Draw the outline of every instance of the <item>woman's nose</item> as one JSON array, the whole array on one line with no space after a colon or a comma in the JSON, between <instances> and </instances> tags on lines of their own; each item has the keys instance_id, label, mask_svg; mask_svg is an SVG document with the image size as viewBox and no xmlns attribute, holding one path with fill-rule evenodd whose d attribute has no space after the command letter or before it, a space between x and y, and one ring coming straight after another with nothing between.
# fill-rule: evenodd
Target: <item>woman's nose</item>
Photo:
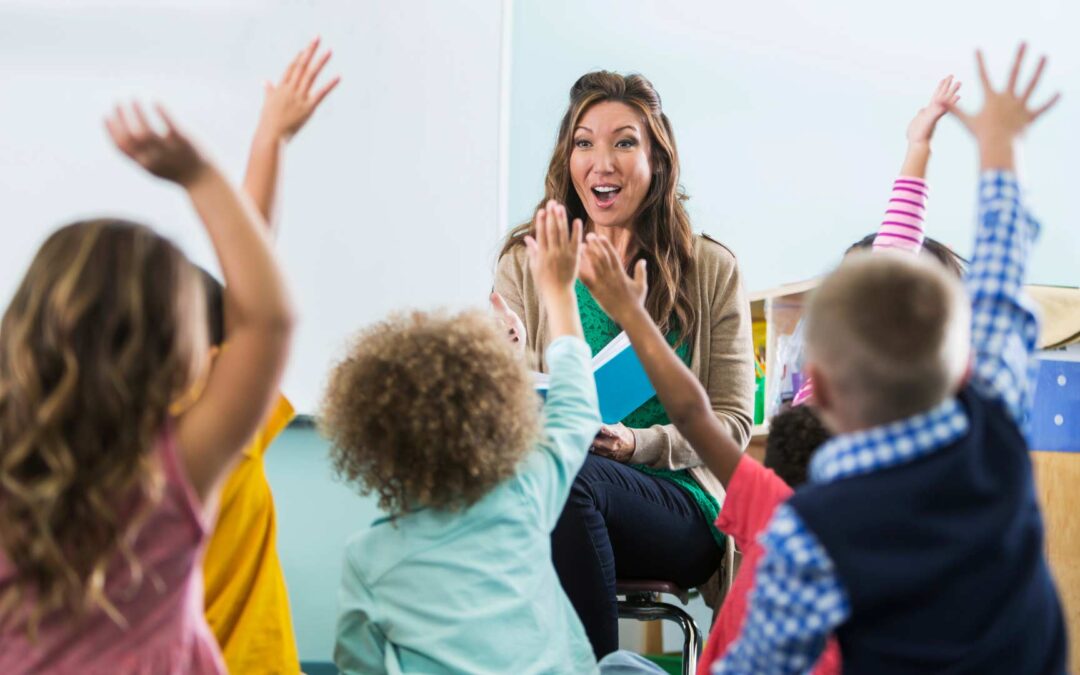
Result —
<instances>
[{"instance_id":1,"label":"woman's nose","mask_svg":"<svg viewBox=\"0 0 1080 675\"><path fill-rule=\"evenodd\" d=\"M614 172L615 168L614 153L610 150L602 149L595 155L595 161L594 170L599 173L604 174L609 174Z\"/></svg>"}]
</instances>

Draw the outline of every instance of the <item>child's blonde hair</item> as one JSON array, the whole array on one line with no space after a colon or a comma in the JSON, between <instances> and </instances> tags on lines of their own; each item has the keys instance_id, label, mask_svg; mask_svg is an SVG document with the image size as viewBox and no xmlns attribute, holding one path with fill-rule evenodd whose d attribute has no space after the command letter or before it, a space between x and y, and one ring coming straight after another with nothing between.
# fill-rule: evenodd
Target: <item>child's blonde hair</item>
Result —
<instances>
[{"instance_id":1,"label":"child's blonde hair","mask_svg":"<svg viewBox=\"0 0 1080 675\"><path fill-rule=\"evenodd\" d=\"M532 446L538 434L540 403L525 363L491 315L480 311L466 311L458 314L417 312L394 315L362 331L331 375L322 410L322 429L332 444L332 456L339 476L359 484L362 494L377 492L381 509L394 515L423 506L456 511L476 503L498 483L511 476L522 457Z\"/></svg>"},{"instance_id":2,"label":"child's blonde hair","mask_svg":"<svg viewBox=\"0 0 1080 675\"><path fill-rule=\"evenodd\" d=\"M850 254L813 294L808 308L807 345L809 362L826 378L830 395L849 422L864 426L876 426L932 408L957 387L967 368L970 338L970 307L960 282L935 261L892 252Z\"/></svg>"},{"instance_id":3,"label":"child's blonde hair","mask_svg":"<svg viewBox=\"0 0 1080 675\"><path fill-rule=\"evenodd\" d=\"M206 337L197 340L200 325L205 332L198 281L193 267L174 245L145 226L119 220L101 219L75 223L55 231L40 248L0 322L0 542L20 581L0 596L0 621L26 621L31 634L42 617L50 612L102 609L118 622L124 621L105 595L108 569L119 553L126 560L131 581L138 584L142 573L131 546L149 507L132 514L129 509L143 496L150 505L161 490L150 453L166 422L170 403L190 386L201 364ZM25 593L34 600L28 616L14 615Z\"/></svg>"}]
</instances>

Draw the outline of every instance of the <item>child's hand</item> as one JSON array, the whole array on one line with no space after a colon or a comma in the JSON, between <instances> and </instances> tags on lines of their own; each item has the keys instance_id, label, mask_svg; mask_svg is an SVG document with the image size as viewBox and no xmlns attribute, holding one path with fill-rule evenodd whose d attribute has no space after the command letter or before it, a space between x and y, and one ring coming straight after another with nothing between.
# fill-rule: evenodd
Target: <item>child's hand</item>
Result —
<instances>
[{"instance_id":1,"label":"child's hand","mask_svg":"<svg viewBox=\"0 0 1080 675\"><path fill-rule=\"evenodd\" d=\"M950 110L968 129L975 137L983 154L983 168L1011 168L1013 164L1012 144L1020 137L1027 127L1055 104L1060 99L1060 94L1055 94L1044 104L1032 110L1028 104L1045 66L1047 58L1041 57L1033 75L1021 94L1016 91L1021 66L1027 45L1021 44L1014 62L1007 85L1003 91L994 91L987 72L981 51L976 53L977 61L985 98L982 110L975 114L970 115L951 105Z\"/></svg>"},{"instance_id":2,"label":"child's hand","mask_svg":"<svg viewBox=\"0 0 1080 675\"><path fill-rule=\"evenodd\" d=\"M588 263L582 266L582 280L594 298L604 311L618 323L622 323L619 317L625 316L626 312L643 307L647 287L646 260L639 260L635 266L633 278L629 277L624 270L622 262L613 245L606 238L591 232L587 238L585 253Z\"/></svg>"},{"instance_id":3,"label":"child's hand","mask_svg":"<svg viewBox=\"0 0 1080 675\"><path fill-rule=\"evenodd\" d=\"M562 291L572 291L573 284L577 276L579 252L583 227L580 219L575 219L572 230L568 227L566 208L554 200L550 200L545 207L539 210L534 221L534 234L524 237L530 260L530 268L535 282L545 296Z\"/></svg>"},{"instance_id":4,"label":"child's hand","mask_svg":"<svg viewBox=\"0 0 1080 675\"><path fill-rule=\"evenodd\" d=\"M317 37L293 59L277 85L268 82L264 85L265 97L259 124L259 133L266 134L273 138L288 140L300 130L325 98L340 82L340 76L334 77L313 94L312 87L333 53L327 50L318 59L314 58L321 41Z\"/></svg>"},{"instance_id":5,"label":"child's hand","mask_svg":"<svg viewBox=\"0 0 1080 675\"><path fill-rule=\"evenodd\" d=\"M164 108L159 105L155 107L166 129L164 135L154 129L139 104L133 103L129 115L122 106L117 106L112 115L106 118L106 127L116 146L125 154L153 175L176 183L184 187L188 187L211 165L197 148L175 125Z\"/></svg>"},{"instance_id":6,"label":"child's hand","mask_svg":"<svg viewBox=\"0 0 1080 675\"><path fill-rule=\"evenodd\" d=\"M938 120L952 107L959 101L958 90L962 84L950 75L939 83L926 107L920 109L909 125L907 132L908 143L929 143L933 135Z\"/></svg>"}]
</instances>

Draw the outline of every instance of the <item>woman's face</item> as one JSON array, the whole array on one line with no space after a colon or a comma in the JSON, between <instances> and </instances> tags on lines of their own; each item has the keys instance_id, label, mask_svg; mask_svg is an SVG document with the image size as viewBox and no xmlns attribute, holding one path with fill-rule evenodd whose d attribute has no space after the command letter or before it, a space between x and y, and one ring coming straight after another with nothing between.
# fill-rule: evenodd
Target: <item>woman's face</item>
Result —
<instances>
[{"instance_id":1,"label":"woman's face","mask_svg":"<svg viewBox=\"0 0 1080 675\"><path fill-rule=\"evenodd\" d=\"M649 189L652 177L649 135L639 113L624 103L608 101L593 105L581 117L573 133L573 149L570 159L570 172L574 187L593 225L603 227L629 227Z\"/></svg>"}]
</instances>

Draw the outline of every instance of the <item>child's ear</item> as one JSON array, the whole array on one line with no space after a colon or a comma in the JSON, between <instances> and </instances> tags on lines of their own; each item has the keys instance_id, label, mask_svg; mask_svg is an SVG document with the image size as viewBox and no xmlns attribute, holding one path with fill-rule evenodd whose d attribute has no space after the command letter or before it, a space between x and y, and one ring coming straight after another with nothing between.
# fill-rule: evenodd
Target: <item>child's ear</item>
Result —
<instances>
[{"instance_id":1,"label":"child's ear","mask_svg":"<svg viewBox=\"0 0 1080 675\"><path fill-rule=\"evenodd\" d=\"M817 413L822 422L831 433L838 433L835 423L835 399L831 387L831 383L814 362L808 362L805 368L808 376L813 382L813 399L811 404Z\"/></svg>"}]
</instances>

